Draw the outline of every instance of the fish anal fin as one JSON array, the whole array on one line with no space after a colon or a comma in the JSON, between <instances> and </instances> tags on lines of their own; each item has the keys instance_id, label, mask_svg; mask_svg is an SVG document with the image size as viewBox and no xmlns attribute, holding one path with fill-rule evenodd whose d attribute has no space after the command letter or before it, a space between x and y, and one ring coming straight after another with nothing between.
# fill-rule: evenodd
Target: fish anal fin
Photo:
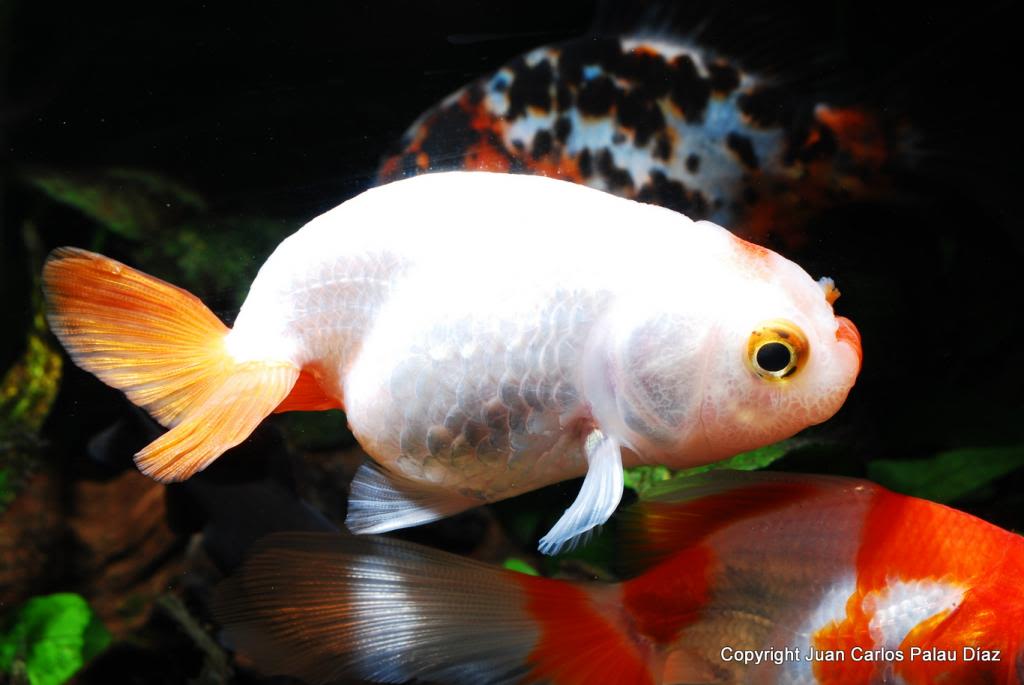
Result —
<instances>
[{"instance_id":1,"label":"fish anal fin","mask_svg":"<svg viewBox=\"0 0 1024 685\"><path fill-rule=\"evenodd\" d=\"M485 503L481 500L463 496L451 491L419 483L385 471L375 463L366 462L356 472L350 488L346 525L351 532L359 534L380 533L423 524L456 514Z\"/></svg>"},{"instance_id":2,"label":"fish anal fin","mask_svg":"<svg viewBox=\"0 0 1024 685\"><path fill-rule=\"evenodd\" d=\"M320 411L334 409L343 409L342 403L336 398L325 392L315 373L307 369L303 369L291 391L285 399L274 409L274 413L279 413L293 411Z\"/></svg>"},{"instance_id":3,"label":"fish anal fin","mask_svg":"<svg viewBox=\"0 0 1024 685\"><path fill-rule=\"evenodd\" d=\"M225 451L245 440L264 418L270 415L289 393L299 374L298 367L287 363L247 362L235 366L208 395L204 401L169 431L136 454L135 461L142 472L159 481L168 482L185 480L208 465Z\"/></svg>"},{"instance_id":4,"label":"fish anal fin","mask_svg":"<svg viewBox=\"0 0 1024 685\"><path fill-rule=\"evenodd\" d=\"M614 512L621 499L624 485L621 452L618 441L595 431L588 438L585 446L588 462L588 470L579 493L574 501L547 534L541 539L539 548L542 553L553 555L565 550L570 550L588 538L596 527L604 523Z\"/></svg>"}]
</instances>

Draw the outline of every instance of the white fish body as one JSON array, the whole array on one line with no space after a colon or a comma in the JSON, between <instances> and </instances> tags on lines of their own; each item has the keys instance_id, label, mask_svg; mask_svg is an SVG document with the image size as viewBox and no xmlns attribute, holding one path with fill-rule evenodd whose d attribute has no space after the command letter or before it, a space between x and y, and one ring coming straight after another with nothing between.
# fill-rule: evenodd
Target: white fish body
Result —
<instances>
[{"instance_id":1,"label":"white fish body","mask_svg":"<svg viewBox=\"0 0 1024 685\"><path fill-rule=\"evenodd\" d=\"M235 365L272 361L313 375L322 391L343 406L354 435L382 469L362 468L350 497L349 526L359 532L379 532L412 525L587 473L584 491L542 547L551 552L608 518L621 496L621 464L662 463L674 468L704 463L786 437L831 415L840 407L859 370L859 347L817 283L794 264L715 225L566 182L538 177L452 171L417 177L372 189L313 220L279 246L261 269L225 343ZM787 322L801 332L813 353L801 357L799 372L782 380L760 374L748 364L750 332L774 320Z\"/></svg>"}]
</instances>

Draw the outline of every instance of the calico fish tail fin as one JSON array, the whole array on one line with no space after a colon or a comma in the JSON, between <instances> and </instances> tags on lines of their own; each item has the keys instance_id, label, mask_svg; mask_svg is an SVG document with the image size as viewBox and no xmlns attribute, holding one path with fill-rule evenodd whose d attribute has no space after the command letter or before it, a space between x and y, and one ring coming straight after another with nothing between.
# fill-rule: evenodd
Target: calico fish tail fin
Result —
<instances>
[{"instance_id":1,"label":"calico fish tail fin","mask_svg":"<svg viewBox=\"0 0 1024 685\"><path fill-rule=\"evenodd\" d=\"M632 637L626 622L613 608L612 589L524 575L407 542L387 538L310 533L284 533L265 538L238 572L219 587L212 608L233 647L252 657L263 671L297 676L311 683L325 683L346 676L381 682L427 681L489 683L545 682L560 685L631 683L655 685L646 648Z\"/></svg>"},{"instance_id":2,"label":"calico fish tail fin","mask_svg":"<svg viewBox=\"0 0 1024 685\"><path fill-rule=\"evenodd\" d=\"M73 248L59 248L50 255L42 271L49 326L67 350L75 363L118 390L171 430L136 455L136 463L143 472L160 481L181 481L202 469L228 449L245 439L258 424L287 398L301 371L289 361L236 361L226 346L229 329L193 294L99 254Z\"/></svg>"}]
</instances>

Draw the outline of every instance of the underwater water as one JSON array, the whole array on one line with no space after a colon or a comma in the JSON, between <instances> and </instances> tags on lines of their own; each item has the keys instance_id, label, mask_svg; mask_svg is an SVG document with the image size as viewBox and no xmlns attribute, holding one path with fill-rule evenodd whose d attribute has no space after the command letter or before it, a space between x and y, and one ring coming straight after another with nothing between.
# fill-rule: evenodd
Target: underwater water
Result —
<instances>
[{"instance_id":1,"label":"underwater water","mask_svg":"<svg viewBox=\"0 0 1024 685\"><path fill-rule=\"evenodd\" d=\"M215 585L237 567L254 541L272 531L343 529L348 483L364 458L340 411L274 415L250 439L186 483L165 486L138 474L131 457L162 430L121 394L74 365L46 328L39 279L46 253L64 244L101 252L196 293L229 326L257 270L276 245L305 222L375 184L381 160L400 151L407 127L450 93L536 47L598 33L694 34L694 41L756 73L771 74L792 102L864 106L891 121L901 163L886 171L886 193L833 203L807 213L796 240L767 241L817 277L832 276L842 294L835 311L855 321L863 338L864 365L857 383L839 414L788 442L742 456L738 467L862 477L901 492L956 507L1010 531L1024 530L1024 368L1019 351L1024 331L1018 284L1024 237L1019 218L1019 127L1009 103L1016 71L1007 5L989 2L945 8L924 4L810 2L769 10L756 3L448 3L350 2L329 7L226 7L213 3L112 7L72 4L58 10L19 0L0 5L0 589L0 677L17 683L104 682L289 683L262 675L223 644L209 605ZM570 481L393 535L494 564L560 578L614 580L624 576L614 518L589 545L555 557L539 556L536 542L574 499L580 482ZM626 505L651 482L668 477L663 468L627 473Z\"/></svg>"}]
</instances>

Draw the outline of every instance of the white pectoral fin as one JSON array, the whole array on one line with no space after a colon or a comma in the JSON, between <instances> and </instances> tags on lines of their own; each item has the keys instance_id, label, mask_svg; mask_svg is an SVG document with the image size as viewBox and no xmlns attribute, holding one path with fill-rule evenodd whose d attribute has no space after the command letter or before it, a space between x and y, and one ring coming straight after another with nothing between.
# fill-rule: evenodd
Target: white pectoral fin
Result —
<instances>
[{"instance_id":1,"label":"white pectoral fin","mask_svg":"<svg viewBox=\"0 0 1024 685\"><path fill-rule=\"evenodd\" d=\"M381 533L426 523L459 513L484 503L446 490L430 488L385 472L376 464L367 461L358 469L351 484L346 519L346 525L351 532L359 534Z\"/></svg>"},{"instance_id":2,"label":"white pectoral fin","mask_svg":"<svg viewBox=\"0 0 1024 685\"><path fill-rule=\"evenodd\" d=\"M581 489L576 499L552 528L540 541L539 549L543 554L553 555L565 550L571 550L591 534L594 528L604 523L614 512L621 499L624 485L620 445L615 440L595 430L587 439L585 448L589 466Z\"/></svg>"}]
</instances>

